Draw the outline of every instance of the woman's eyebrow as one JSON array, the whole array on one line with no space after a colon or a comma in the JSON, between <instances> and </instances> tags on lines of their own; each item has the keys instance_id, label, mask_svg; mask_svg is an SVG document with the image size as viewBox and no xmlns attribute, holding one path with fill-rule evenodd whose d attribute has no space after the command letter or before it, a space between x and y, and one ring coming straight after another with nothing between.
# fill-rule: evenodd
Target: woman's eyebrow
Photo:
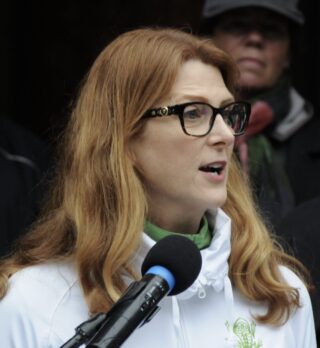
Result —
<instances>
[{"instance_id":1,"label":"woman's eyebrow","mask_svg":"<svg viewBox=\"0 0 320 348\"><path fill-rule=\"evenodd\" d=\"M234 102L235 102L235 100L232 96L231 98L229 98L221 102L220 106L222 107Z\"/></svg>"},{"instance_id":2,"label":"woman's eyebrow","mask_svg":"<svg viewBox=\"0 0 320 348\"><path fill-rule=\"evenodd\" d=\"M176 95L172 96L171 100L175 102L176 103L178 103L192 101L208 102L208 99L204 97L199 95L189 94L184 94L182 95Z\"/></svg>"},{"instance_id":3,"label":"woman's eyebrow","mask_svg":"<svg viewBox=\"0 0 320 348\"><path fill-rule=\"evenodd\" d=\"M214 106L211 102L209 98L199 95L187 94L183 94L185 95L174 96L173 95L171 100L174 101L175 104L187 101L197 101L206 103L211 104ZM228 97L220 102L220 105L216 105L217 107L220 106L226 105L235 101L233 97Z\"/></svg>"}]
</instances>

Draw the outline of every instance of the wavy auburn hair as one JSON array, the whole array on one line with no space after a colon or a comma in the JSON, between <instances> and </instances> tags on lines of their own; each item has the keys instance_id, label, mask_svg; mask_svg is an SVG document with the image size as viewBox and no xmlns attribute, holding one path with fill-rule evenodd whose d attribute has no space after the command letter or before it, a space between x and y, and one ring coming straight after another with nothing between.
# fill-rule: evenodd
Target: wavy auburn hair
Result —
<instances>
[{"instance_id":1,"label":"wavy auburn hair","mask_svg":"<svg viewBox=\"0 0 320 348\"><path fill-rule=\"evenodd\" d=\"M238 70L229 56L215 46L211 40L196 37L181 31L172 29L140 29L123 34L106 47L96 59L83 84L60 145L60 157L47 206L42 216L29 232L19 240L11 256L0 262L0 296L5 296L10 276L21 268L53 260L71 259L75 263L87 303L91 312L107 311L126 288L122 277L125 272L135 277L130 261L137 249L147 210L147 201L141 180L134 166L129 144L131 139L142 131L140 119L144 112L169 95L181 65L192 58L216 67L220 70L227 87L233 92ZM278 264L292 264L299 268L299 263L285 254L275 246L256 211L248 190L234 160L228 183L228 198L224 208L233 221L232 253L230 260L230 276L236 287L248 298L260 301L266 300L270 306L266 315L257 319L270 323L280 323L298 303L298 292L283 283L278 272Z\"/></svg>"}]
</instances>

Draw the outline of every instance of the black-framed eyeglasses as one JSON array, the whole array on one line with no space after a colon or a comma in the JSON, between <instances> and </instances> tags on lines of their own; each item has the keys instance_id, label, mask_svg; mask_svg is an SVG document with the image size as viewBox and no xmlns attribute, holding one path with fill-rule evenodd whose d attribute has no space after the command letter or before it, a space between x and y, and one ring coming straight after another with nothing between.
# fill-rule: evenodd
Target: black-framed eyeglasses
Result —
<instances>
[{"instance_id":1,"label":"black-framed eyeglasses","mask_svg":"<svg viewBox=\"0 0 320 348\"><path fill-rule=\"evenodd\" d=\"M224 121L233 131L234 136L238 136L243 134L247 127L251 110L251 106L249 102L237 101L219 108L214 107L209 104L201 102L189 102L187 103L150 109L146 111L142 118L159 117L170 116L175 115L179 117L182 128L185 134L192 136L199 137L205 136L210 132L213 127L215 119L218 114L221 115Z\"/></svg>"}]
</instances>

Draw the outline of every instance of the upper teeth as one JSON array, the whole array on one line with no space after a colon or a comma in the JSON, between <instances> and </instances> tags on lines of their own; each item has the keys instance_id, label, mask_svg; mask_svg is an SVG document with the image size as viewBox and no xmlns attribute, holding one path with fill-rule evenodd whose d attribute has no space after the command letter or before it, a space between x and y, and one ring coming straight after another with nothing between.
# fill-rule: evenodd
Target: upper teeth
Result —
<instances>
[{"instance_id":1,"label":"upper teeth","mask_svg":"<svg viewBox=\"0 0 320 348\"><path fill-rule=\"evenodd\" d=\"M216 163L214 164L209 164L201 168L204 170L211 171L213 173L221 173L219 172L223 169L223 165L221 164Z\"/></svg>"}]
</instances>

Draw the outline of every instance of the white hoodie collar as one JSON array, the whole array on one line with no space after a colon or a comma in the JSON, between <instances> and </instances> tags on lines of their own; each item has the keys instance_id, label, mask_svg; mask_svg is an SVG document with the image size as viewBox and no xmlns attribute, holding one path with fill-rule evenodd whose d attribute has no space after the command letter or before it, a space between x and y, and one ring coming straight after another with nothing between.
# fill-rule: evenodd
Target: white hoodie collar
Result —
<instances>
[{"instance_id":1,"label":"white hoodie collar","mask_svg":"<svg viewBox=\"0 0 320 348\"><path fill-rule=\"evenodd\" d=\"M213 288L217 293L224 289L224 285L225 277L228 277L228 269L229 271L228 260L231 249L231 220L221 209L217 209L216 214L208 213L207 215L209 226L214 226L213 238L209 246L205 249L201 250L202 262L202 267L198 277L192 285L192 286L177 296L179 300L187 299L195 295L201 298L205 296L205 288L209 286ZM134 261L136 269L140 269L143 261L146 255L150 249L156 242L150 238L147 234L143 233L141 245Z\"/></svg>"},{"instance_id":2,"label":"white hoodie collar","mask_svg":"<svg viewBox=\"0 0 320 348\"><path fill-rule=\"evenodd\" d=\"M234 302L232 286L228 273L229 269L228 261L231 250L231 220L221 209L217 209L216 213L208 212L207 215L209 226L214 226L213 238L208 248L201 250L202 262L202 266L199 275L195 281L188 289L176 296L172 296L172 310L175 338L175 346L180 347L182 341L184 347L189 347L181 331L181 322L179 300L184 301L196 296L200 299L205 299L207 291L212 290L217 292L224 291L226 315L226 318L230 324L234 322ZM141 245L135 260L136 266L140 268L143 261L150 248L156 243L148 236L144 232ZM228 341L232 347L233 337L231 332Z\"/></svg>"},{"instance_id":3,"label":"white hoodie collar","mask_svg":"<svg viewBox=\"0 0 320 348\"><path fill-rule=\"evenodd\" d=\"M202 267L198 277L194 283L185 291L176 297L180 300L184 300L196 295L200 298L206 298L206 291L208 287L212 287L217 292L223 291L224 287L225 277L228 277L228 269L229 271L228 260L231 249L231 244L230 240L231 234L231 219L219 208L215 216L208 214L208 218L209 226L214 226L213 238L208 248L201 250L202 262Z\"/></svg>"}]
</instances>

